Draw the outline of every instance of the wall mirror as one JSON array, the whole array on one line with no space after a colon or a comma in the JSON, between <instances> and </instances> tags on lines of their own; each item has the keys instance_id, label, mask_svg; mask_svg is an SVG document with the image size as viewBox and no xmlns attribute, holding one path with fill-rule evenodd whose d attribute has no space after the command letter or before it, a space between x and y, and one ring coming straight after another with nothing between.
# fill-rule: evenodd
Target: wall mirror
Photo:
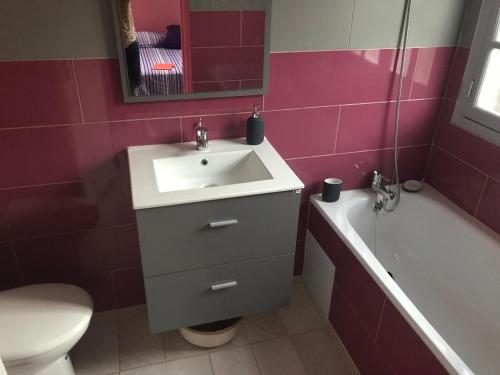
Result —
<instances>
[{"instance_id":1,"label":"wall mirror","mask_svg":"<svg viewBox=\"0 0 500 375\"><path fill-rule=\"evenodd\" d=\"M117 41L123 92L125 102L139 102L241 96L259 95L267 92L270 39L271 0L112 0L116 37Z\"/></svg>"}]
</instances>

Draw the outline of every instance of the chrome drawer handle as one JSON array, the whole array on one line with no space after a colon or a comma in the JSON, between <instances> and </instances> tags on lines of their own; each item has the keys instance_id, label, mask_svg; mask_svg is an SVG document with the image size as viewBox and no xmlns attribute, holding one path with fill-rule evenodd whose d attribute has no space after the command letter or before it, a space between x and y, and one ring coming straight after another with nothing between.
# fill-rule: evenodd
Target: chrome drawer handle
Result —
<instances>
[{"instance_id":1,"label":"chrome drawer handle","mask_svg":"<svg viewBox=\"0 0 500 375\"><path fill-rule=\"evenodd\" d=\"M229 219L227 220L217 221L213 222L209 222L209 227L212 228L218 228L238 224L238 219Z\"/></svg>"},{"instance_id":2,"label":"chrome drawer handle","mask_svg":"<svg viewBox=\"0 0 500 375\"><path fill-rule=\"evenodd\" d=\"M218 284L215 284L211 285L211 290L214 291L226 289L238 286L238 282L236 281L231 281L229 282L222 283Z\"/></svg>"}]
</instances>

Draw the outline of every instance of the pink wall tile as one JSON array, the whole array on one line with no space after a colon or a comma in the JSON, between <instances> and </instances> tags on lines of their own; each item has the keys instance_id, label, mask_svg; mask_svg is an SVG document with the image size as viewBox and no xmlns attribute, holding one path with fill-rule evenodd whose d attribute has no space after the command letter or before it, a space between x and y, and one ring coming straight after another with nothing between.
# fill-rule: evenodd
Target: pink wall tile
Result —
<instances>
[{"instance_id":1,"label":"pink wall tile","mask_svg":"<svg viewBox=\"0 0 500 375\"><path fill-rule=\"evenodd\" d=\"M0 190L0 239L5 240L81 230L95 227L99 220L99 209L96 194L93 187L87 183L79 182L15 189Z\"/></svg>"},{"instance_id":2,"label":"pink wall tile","mask_svg":"<svg viewBox=\"0 0 500 375\"><path fill-rule=\"evenodd\" d=\"M181 133L180 118L173 118L169 119L151 120L110 123L111 135L115 153L126 151L128 146L134 146L156 144L164 144L181 142Z\"/></svg>"},{"instance_id":3,"label":"pink wall tile","mask_svg":"<svg viewBox=\"0 0 500 375\"><path fill-rule=\"evenodd\" d=\"M40 280L48 281L52 278L83 276L133 266L140 266L140 261L137 231L135 225L123 227L86 231L46 237L15 241L14 248L18 257L21 270L27 282L36 282Z\"/></svg>"},{"instance_id":4,"label":"pink wall tile","mask_svg":"<svg viewBox=\"0 0 500 375\"><path fill-rule=\"evenodd\" d=\"M453 62L453 66L452 70L450 74L450 78L446 93L446 97L454 101L457 99L460 89L467 62L469 55L469 49L462 47L457 47L455 58Z\"/></svg>"},{"instance_id":5,"label":"pink wall tile","mask_svg":"<svg viewBox=\"0 0 500 375\"><path fill-rule=\"evenodd\" d=\"M319 155L333 154L334 150L338 123L339 111L339 107L327 107L323 108L305 109L280 111L266 112L262 115L265 121L265 132L266 136L283 158L290 158Z\"/></svg>"},{"instance_id":6,"label":"pink wall tile","mask_svg":"<svg viewBox=\"0 0 500 375\"><path fill-rule=\"evenodd\" d=\"M377 340L379 346L389 362L398 374L416 375L425 374L431 375L444 374L448 374L429 349L388 299L385 305L379 334Z\"/></svg>"},{"instance_id":7,"label":"pink wall tile","mask_svg":"<svg viewBox=\"0 0 500 375\"><path fill-rule=\"evenodd\" d=\"M465 131L450 123L451 118L454 108L454 104L446 100L443 107L443 111L439 122L436 143L438 145L452 154L457 156L473 166L483 171L487 174L495 178L500 179L500 148Z\"/></svg>"},{"instance_id":8,"label":"pink wall tile","mask_svg":"<svg viewBox=\"0 0 500 375\"><path fill-rule=\"evenodd\" d=\"M307 200L310 194L320 193L322 188L322 182L325 178L332 177L342 178L343 182L343 189L346 190L365 187L369 186L372 176L373 171L376 170L387 176L392 176L393 168L393 160L391 150L385 150L383 151L372 151L330 156L288 160L287 162L294 171L306 186L302 194L303 200Z\"/></svg>"},{"instance_id":9,"label":"pink wall tile","mask_svg":"<svg viewBox=\"0 0 500 375\"><path fill-rule=\"evenodd\" d=\"M22 280L21 275L18 268L15 254L10 242L6 242L4 243L0 243L0 291L20 286Z\"/></svg>"},{"instance_id":10,"label":"pink wall tile","mask_svg":"<svg viewBox=\"0 0 500 375\"><path fill-rule=\"evenodd\" d=\"M431 157L430 166L426 180L443 194L469 213L473 214L477 205L487 176L478 171L452 156L451 156L438 148L434 148Z\"/></svg>"},{"instance_id":11,"label":"pink wall tile","mask_svg":"<svg viewBox=\"0 0 500 375\"><path fill-rule=\"evenodd\" d=\"M265 33L265 11L242 11L242 45L264 45Z\"/></svg>"},{"instance_id":12,"label":"pink wall tile","mask_svg":"<svg viewBox=\"0 0 500 375\"><path fill-rule=\"evenodd\" d=\"M0 139L0 169L5 172L0 175L0 187L20 186L69 181L75 180L98 173L105 163L113 157L113 152L109 128L102 125L82 125L78 126L61 126L19 129L2 131Z\"/></svg>"},{"instance_id":13,"label":"pink wall tile","mask_svg":"<svg viewBox=\"0 0 500 375\"><path fill-rule=\"evenodd\" d=\"M228 139L245 137L246 131L246 119L250 116L250 112L246 114L220 115L210 116L201 116L203 126L209 128L209 139ZM201 117L182 117L183 142L195 141L196 127Z\"/></svg>"},{"instance_id":14,"label":"pink wall tile","mask_svg":"<svg viewBox=\"0 0 500 375\"><path fill-rule=\"evenodd\" d=\"M393 74L397 54L395 50L383 49L381 50L335 51L327 52L291 53L272 54L270 62L270 91L265 100L267 109L296 108L315 106L382 101L395 98L395 91L397 84L397 74ZM408 62L406 73L403 99L408 99L410 90L410 80L413 74L418 50L413 49L408 52Z\"/></svg>"},{"instance_id":15,"label":"pink wall tile","mask_svg":"<svg viewBox=\"0 0 500 375\"><path fill-rule=\"evenodd\" d=\"M253 79L262 79L263 75L263 71L264 51L263 47L235 47L215 48L193 48L191 52L192 58L192 76L193 82L214 81L248 80Z\"/></svg>"},{"instance_id":16,"label":"pink wall tile","mask_svg":"<svg viewBox=\"0 0 500 375\"><path fill-rule=\"evenodd\" d=\"M487 183L478 208L477 214L477 218L488 226L495 231L500 234L500 184L499 182L488 179Z\"/></svg>"},{"instance_id":17,"label":"pink wall tile","mask_svg":"<svg viewBox=\"0 0 500 375\"><path fill-rule=\"evenodd\" d=\"M247 110L255 103L262 104L262 96L196 100L190 100L167 102L125 104L123 100L118 62L114 59L93 59L91 60L76 60L75 64L85 121L90 122L131 119L145 119L167 117L172 117L178 115L193 115L217 113L232 113Z\"/></svg>"},{"instance_id":18,"label":"pink wall tile","mask_svg":"<svg viewBox=\"0 0 500 375\"><path fill-rule=\"evenodd\" d=\"M396 103L377 103L375 104L364 104L349 106L343 106L341 111L337 144L337 152L348 152L392 147L394 143L394 135ZM401 113L399 142L401 146L424 144L431 144L442 100L423 100L402 102Z\"/></svg>"},{"instance_id":19,"label":"pink wall tile","mask_svg":"<svg viewBox=\"0 0 500 375\"><path fill-rule=\"evenodd\" d=\"M53 60L51 61L32 61L0 62L0 98L0 128L25 126L81 123L82 119L72 61L68 60Z\"/></svg>"},{"instance_id":20,"label":"pink wall tile","mask_svg":"<svg viewBox=\"0 0 500 375\"><path fill-rule=\"evenodd\" d=\"M441 98L444 94L448 80L456 47L436 47L434 48L420 48L416 67L413 79L413 84L411 94L411 99L430 98Z\"/></svg>"},{"instance_id":21,"label":"pink wall tile","mask_svg":"<svg viewBox=\"0 0 500 375\"><path fill-rule=\"evenodd\" d=\"M94 305L94 312L103 311L118 308L112 274L108 272L104 273L96 274L85 276L70 276L61 278L56 280L51 279L40 282L59 282L71 284L81 287L91 295Z\"/></svg>"},{"instance_id":22,"label":"pink wall tile","mask_svg":"<svg viewBox=\"0 0 500 375\"><path fill-rule=\"evenodd\" d=\"M113 274L116 291L118 307L124 307L146 303L144 284L142 270L140 267L133 268L117 271Z\"/></svg>"},{"instance_id":23,"label":"pink wall tile","mask_svg":"<svg viewBox=\"0 0 500 375\"><path fill-rule=\"evenodd\" d=\"M191 11L189 15L190 19L191 37L191 43L192 47L211 47L236 46L240 46L241 20L241 11Z\"/></svg>"},{"instance_id":24,"label":"pink wall tile","mask_svg":"<svg viewBox=\"0 0 500 375\"><path fill-rule=\"evenodd\" d=\"M419 146L413 147L403 148L399 150L399 158L398 156L399 168L400 180L404 182L404 181L412 179L416 180L420 180L424 179L427 166L430 155L431 146Z\"/></svg>"},{"instance_id":25,"label":"pink wall tile","mask_svg":"<svg viewBox=\"0 0 500 375\"><path fill-rule=\"evenodd\" d=\"M332 297L332 304L329 319L355 363L357 367L362 374L375 375L390 375L395 373L386 360L380 350L356 316L354 312L349 304L338 288L334 286Z\"/></svg>"}]
</instances>

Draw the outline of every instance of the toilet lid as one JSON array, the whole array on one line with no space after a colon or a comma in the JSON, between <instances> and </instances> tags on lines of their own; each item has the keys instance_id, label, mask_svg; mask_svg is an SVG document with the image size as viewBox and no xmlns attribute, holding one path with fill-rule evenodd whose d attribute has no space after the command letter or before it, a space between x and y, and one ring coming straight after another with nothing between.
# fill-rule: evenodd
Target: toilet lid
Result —
<instances>
[{"instance_id":1,"label":"toilet lid","mask_svg":"<svg viewBox=\"0 0 500 375\"><path fill-rule=\"evenodd\" d=\"M91 297L87 292L73 285L59 284L39 284L8 290L0 293L0 356L5 361L12 361L41 354L58 346L72 339L78 334L82 334L87 327L91 317L93 306Z\"/></svg>"}]
</instances>

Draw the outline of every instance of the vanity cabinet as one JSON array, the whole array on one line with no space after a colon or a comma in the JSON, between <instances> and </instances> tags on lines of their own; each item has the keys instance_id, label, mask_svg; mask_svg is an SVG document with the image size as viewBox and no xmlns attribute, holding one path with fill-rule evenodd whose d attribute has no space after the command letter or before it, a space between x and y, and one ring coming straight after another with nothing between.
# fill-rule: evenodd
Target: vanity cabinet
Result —
<instances>
[{"instance_id":1,"label":"vanity cabinet","mask_svg":"<svg viewBox=\"0 0 500 375\"><path fill-rule=\"evenodd\" d=\"M281 192L136 210L150 326L154 333L270 310L287 304L292 283L300 195L294 191Z\"/></svg>"}]
</instances>

